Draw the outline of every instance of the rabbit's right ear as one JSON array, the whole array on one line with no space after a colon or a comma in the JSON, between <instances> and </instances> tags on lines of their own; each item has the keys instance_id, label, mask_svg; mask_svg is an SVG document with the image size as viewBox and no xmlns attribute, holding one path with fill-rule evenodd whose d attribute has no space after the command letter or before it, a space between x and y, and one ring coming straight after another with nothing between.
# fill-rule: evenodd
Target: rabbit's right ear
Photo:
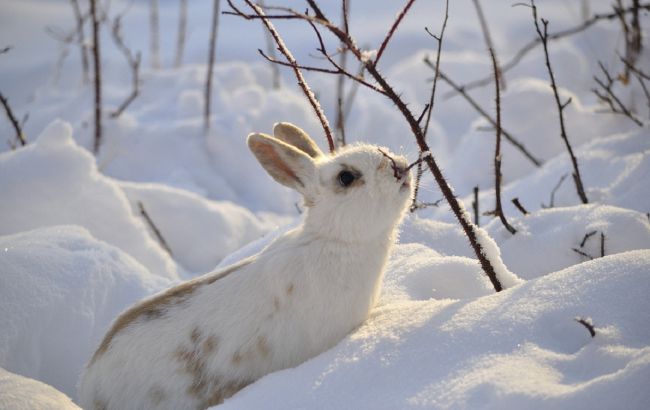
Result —
<instances>
[{"instance_id":1,"label":"rabbit's right ear","mask_svg":"<svg viewBox=\"0 0 650 410\"><path fill-rule=\"evenodd\" d=\"M315 163L309 155L302 151L288 144L268 135L257 133L253 133L248 136L247 142L250 149L264 168L276 181L297 191L307 196L309 189L315 177L316 169Z\"/></svg>"},{"instance_id":2,"label":"rabbit's right ear","mask_svg":"<svg viewBox=\"0 0 650 410\"><path fill-rule=\"evenodd\" d=\"M274 137L284 142L297 148L313 158L317 158L324 155L316 143L300 128L288 122L281 122L275 124L273 128Z\"/></svg>"}]
</instances>

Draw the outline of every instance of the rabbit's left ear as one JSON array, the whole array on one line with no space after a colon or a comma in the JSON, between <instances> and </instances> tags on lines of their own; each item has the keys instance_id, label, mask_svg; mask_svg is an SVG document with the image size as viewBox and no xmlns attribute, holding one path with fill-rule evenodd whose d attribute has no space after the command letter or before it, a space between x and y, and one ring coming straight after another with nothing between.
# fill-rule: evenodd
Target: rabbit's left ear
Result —
<instances>
[{"instance_id":1,"label":"rabbit's left ear","mask_svg":"<svg viewBox=\"0 0 650 410\"><path fill-rule=\"evenodd\" d=\"M275 124L273 128L274 137L286 143L295 147L304 152L311 157L315 159L324 155L316 143L300 128L288 122L281 122Z\"/></svg>"},{"instance_id":2,"label":"rabbit's left ear","mask_svg":"<svg viewBox=\"0 0 650 410\"><path fill-rule=\"evenodd\" d=\"M288 144L268 135L257 133L249 135L247 141L249 147L260 163L265 169L276 181L301 193L306 196L315 179L316 169L315 164L311 157L304 152Z\"/></svg>"}]
</instances>

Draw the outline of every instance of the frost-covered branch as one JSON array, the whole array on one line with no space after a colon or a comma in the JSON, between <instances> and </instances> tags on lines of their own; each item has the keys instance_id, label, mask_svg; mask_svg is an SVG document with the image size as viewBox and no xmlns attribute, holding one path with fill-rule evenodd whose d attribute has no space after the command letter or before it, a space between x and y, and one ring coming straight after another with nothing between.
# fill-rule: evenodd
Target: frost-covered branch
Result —
<instances>
[{"instance_id":1,"label":"frost-covered branch","mask_svg":"<svg viewBox=\"0 0 650 410\"><path fill-rule=\"evenodd\" d=\"M209 43L208 61L208 65L206 77L204 110L204 131L207 132L210 127L211 102L212 94L212 84L213 70L215 59L216 49L217 33L219 20L220 0L214 0Z\"/></svg>"}]
</instances>

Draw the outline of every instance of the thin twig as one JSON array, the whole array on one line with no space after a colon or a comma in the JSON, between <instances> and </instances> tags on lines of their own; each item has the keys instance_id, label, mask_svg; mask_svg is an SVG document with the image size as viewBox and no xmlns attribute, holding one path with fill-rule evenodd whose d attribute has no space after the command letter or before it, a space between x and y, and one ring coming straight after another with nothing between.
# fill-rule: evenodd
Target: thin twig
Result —
<instances>
[{"instance_id":1,"label":"thin twig","mask_svg":"<svg viewBox=\"0 0 650 410\"><path fill-rule=\"evenodd\" d=\"M553 41L576 34L585 30L597 23L601 21L610 21L618 18L617 12L608 13L595 14L578 25L574 27L554 33L548 35L548 40ZM502 74L507 72L519 64L519 62L530 52L543 43L539 38L535 38L520 48L508 62L500 66ZM493 76L491 75L468 83L462 86L466 90L470 90L479 87L485 86L489 84L493 81ZM638 5L638 10L650 10L650 3L646 3ZM632 6L619 11L625 14L631 13L635 11L635 7Z\"/></svg>"},{"instance_id":2,"label":"thin twig","mask_svg":"<svg viewBox=\"0 0 650 410\"><path fill-rule=\"evenodd\" d=\"M342 72L337 76L336 99L336 121L335 119L337 134L337 146L340 147L346 145L344 105L345 77L344 73L346 70L348 50L343 42L340 43L339 65L342 69ZM341 5L341 17L343 24L344 31L349 35L349 24L348 20L349 6L349 2L346 0L342 0Z\"/></svg>"},{"instance_id":3,"label":"thin twig","mask_svg":"<svg viewBox=\"0 0 650 410\"><path fill-rule=\"evenodd\" d=\"M600 256L603 257L605 256L605 236L603 232L601 232L600 235Z\"/></svg>"},{"instance_id":4,"label":"thin twig","mask_svg":"<svg viewBox=\"0 0 650 410\"><path fill-rule=\"evenodd\" d=\"M442 70L439 73L440 78L462 96L463 96L470 105L484 118L493 126L496 127L496 120L491 117L463 88L456 83L447 75ZM542 167L543 161L537 158L519 141L510 133L506 130L502 128L502 133L506 140L525 156L525 157L537 167ZM435 66L426 56L423 62L431 68L435 70Z\"/></svg>"},{"instance_id":5,"label":"thin twig","mask_svg":"<svg viewBox=\"0 0 650 410\"><path fill-rule=\"evenodd\" d=\"M587 329L590 334L592 338L595 337L596 333L595 328L590 318L577 317L573 319L575 320L575 321L581 324Z\"/></svg>"},{"instance_id":6,"label":"thin twig","mask_svg":"<svg viewBox=\"0 0 650 410\"><path fill-rule=\"evenodd\" d=\"M179 68L182 64L182 62L185 44L185 40L187 28L187 14L188 0L179 0L179 16L177 34L176 50L175 54L174 63L174 67Z\"/></svg>"},{"instance_id":7,"label":"thin twig","mask_svg":"<svg viewBox=\"0 0 650 410\"><path fill-rule=\"evenodd\" d=\"M580 255L589 259L589 260L593 260L594 258L594 257L576 248L571 248L574 252Z\"/></svg>"},{"instance_id":8,"label":"thin twig","mask_svg":"<svg viewBox=\"0 0 650 410\"><path fill-rule=\"evenodd\" d=\"M473 0L482 31L485 43L488 50L492 50L492 54L495 54L495 58L494 58L497 62L496 75L501 85L502 89L506 88L505 78L503 76L500 66L496 57L495 50L490 33L488 25L481 6L479 0Z\"/></svg>"},{"instance_id":9,"label":"thin twig","mask_svg":"<svg viewBox=\"0 0 650 410\"><path fill-rule=\"evenodd\" d=\"M80 51L82 66L82 78L84 84L88 83L89 79L89 64L86 46L85 44L84 27L84 18L79 5L78 0L70 0L73 10L75 16L76 24L77 43L78 43Z\"/></svg>"},{"instance_id":10,"label":"thin twig","mask_svg":"<svg viewBox=\"0 0 650 410\"><path fill-rule=\"evenodd\" d=\"M118 15L113 22L112 33L113 40L118 48L124 55L131 70L132 82L132 89L129 95L120 105L115 111L110 114L112 118L118 118L123 112L139 94L139 87L140 83L139 74L139 69L141 61L141 55L139 51L134 56L130 49L125 44L121 34L121 20L122 16Z\"/></svg>"},{"instance_id":11,"label":"thin twig","mask_svg":"<svg viewBox=\"0 0 650 410\"><path fill-rule=\"evenodd\" d=\"M16 140L24 147L27 143L26 139L23 133L22 128L20 124L16 118L10 106L7 98L0 92L0 102L3 106L7 116L15 131L16 135Z\"/></svg>"},{"instance_id":12,"label":"thin twig","mask_svg":"<svg viewBox=\"0 0 650 410\"><path fill-rule=\"evenodd\" d=\"M300 70L294 57L284 43L279 34L271 22L269 18L266 18L264 11L258 6L254 4L249 0L245 0L248 6L255 12L257 16L261 18L263 23L271 34L278 47L278 49L285 57L291 65L299 85L308 99L319 120L324 131L327 139L330 152L335 150L333 135L327 119L318 101L306 82ZM228 0L229 4L233 4Z\"/></svg>"},{"instance_id":13,"label":"thin twig","mask_svg":"<svg viewBox=\"0 0 650 410\"><path fill-rule=\"evenodd\" d=\"M161 246L165 249L170 256L172 256L172 252L171 249L162 235L160 231L147 212L144 207L143 203L140 201L138 201L138 205L139 209L141 215L147 223L153 232Z\"/></svg>"},{"instance_id":14,"label":"thin twig","mask_svg":"<svg viewBox=\"0 0 650 410\"><path fill-rule=\"evenodd\" d=\"M584 188L577 161L567 135L566 130L564 116L564 110L571 103L571 98L564 102L561 102L558 89L556 84L555 77L550 61L548 49L548 21L542 18L543 32L539 25L537 14L537 9L533 0L531 0L531 5L534 23L536 31L542 43L545 57L545 61L558 111L560 126L560 133L571 159L574 171L573 176L577 193L583 203L587 205L588 201Z\"/></svg>"},{"instance_id":15,"label":"thin twig","mask_svg":"<svg viewBox=\"0 0 650 410\"><path fill-rule=\"evenodd\" d=\"M529 213L520 202L519 198L513 198L511 201L518 210L524 215L528 215Z\"/></svg>"},{"instance_id":16,"label":"thin twig","mask_svg":"<svg viewBox=\"0 0 650 410\"><path fill-rule=\"evenodd\" d=\"M623 115L630 119L640 127L643 127L643 124L619 98L612 89L615 83L615 80L605 67L603 63L599 61L598 63L601 70L605 77L606 81L602 80L596 76L593 77L596 83L604 93L597 89L592 89L592 92L603 102L607 103L612 113Z\"/></svg>"},{"instance_id":17,"label":"thin twig","mask_svg":"<svg viewBox=\"0 0 650 410\"><path fill-rule=\"evenodd\" d=\"M212 84L213 70L215 59L216 49L217 33L219 21L220 0L213 0L213 10L209 43L208 60L208 67L206 75L205 97L204 110L204 133L208 131L210 127L211 101L212 93Z\"/></svg>"},{"instance_id":18,"label":"thin twig","mask_svg":"<svg viewBox=\"0 0 650 410\"><path fill-rule=\"evenodd\" d=\"M476 186L473 189L473 194L474 200L473 198L472 206L474 214L474 222L476 226L480 226L479 222L480 222L479 201L479 188L480 187Z\"/></svg>"},{"instance_id":19,"label":"thin twig","mask_svg":"<svg viewBox=\"0 0 650 410\"><path fill-rule=\"evenodd\" d=\"M426 112L426 119L423 130L424 138L427 138L432 112L434 107L437 84L439 76L439 72L441 51L444 34L448 19L448 11L449 1L446 0L445 5L445 13L442 26L440 31L440 35L436 36L430 33L433 38L437 40L437 45L436 58L433 82L428 104L423 112ZM423 165L419 162L417 170L415 184L414 194L411 207L412 211L417 208L416 206L418 199L419 187L423 173ZM420 123L421 119L418 119L418 123ZM429 32L427 28L424 29Z\"/></svg>"},{"instance_id":20,"label":"thin twig","mask_svg":"<svg viewBox=\"0 0 650 410\"><path fill-rule=\"evenodd\" d=\"M508 222L502 207L501 198L501 181L502 177L501 168L501 136L502 132L501 125L501 115L500 92L499 70L496 58L493 50L490 48L489 50L493 66L495 81L495 88L496 92L495 96L496 110L496 139L494 159L495 179L495 197L496 203L495 212L506 229L513 235L517 232L515 228L511 226Z\"/></svg>"},{"instance_id":21,"label":"thin twig","mask_svg":"<svg viewBox=\"0 0 650 410\"><path fill-rule=\"evenodd\" d=\"M277 60L275 50L273 38L266 28L264 27L266 46L267 52L272 60ZM280 89L280 72L278 66L272 62L270 62L272 81L272 85L273 89ZM260 0L259 5L264 9L265 6L264 1Z\"/></svg>"},{"instance_id":22,"label":"thin twig","mask_svg":"<svg viewBox=\"0 0 650 410\"><path fill-rule=\"evenodd\" d=\"M585 234L580 244L580 248L583 248L585 245L588 239L597 233L597 231L595 230Z\"/></svg>"},{"instance_id":23,"label":"thin twig","mask_svg":"<svg viewBox=\"0 0 650 410\"><path fill-rule=\"evenodd\" d=\"M101 82L101 70L100 47L99 22L97 6L98 0L90 0L90 9L92 24L93 46L92 48L94 72L94 116L95 124L93 153L98 154L101 143L102 135L101 113L102 109Z\"/></svg>"},{"instance_id":24,"label":"thin twig","mask_svg":"<svg viewBox=\"0 0 650 410\"><path fill-rule=\"evenodd\" d=\"M0 54L3 54L8 52L14 47L10 46L5 46L4 48L0 49Z\"/></svg>"},{"instance_id":25,"label":"thin twig","mask_svg":"<svg viewBox=\"0 0 650 410\"><path fill-rule=\"evenodd\" d=\"M150 44L151 60L151 64L154 69L157 69L161 67L160 57L159 36L159 27L158 4L158 0L150 0Z\"/></svg>"},{"instance_id":26,"label":"thin twig","mask_svg":"<svg viewBox=\"0 0 650 410\"><path fill-rule=\"evenodd\" d=\"M551 192L549 205L546 205L542 203L541 206L543 208L552 208L554 207L555 195L557 191L560 187L566 178L567 178L568 174L563 174L557 184L554 187Z\"/></svg>"},{"instance_id":27,"label":"thin twig","mask_svg":"<svg viewBox=\"0 0 650 410\"><path fill-rule=\"evenodd\" d=\"M393 24L389 30L381 44L381 45L374 60L374 65L377 65L390 40L404 17L405 16L415 0L409 0L407 3L398 14Z\"/></svg>"}]
</instances>

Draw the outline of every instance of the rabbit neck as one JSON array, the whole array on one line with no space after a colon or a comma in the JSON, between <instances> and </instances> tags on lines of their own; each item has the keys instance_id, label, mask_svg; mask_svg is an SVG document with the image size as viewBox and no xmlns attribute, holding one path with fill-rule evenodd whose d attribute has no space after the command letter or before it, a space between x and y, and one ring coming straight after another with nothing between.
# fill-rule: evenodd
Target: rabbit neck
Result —
<instances>
[{"instance_id":1,"label":"rabbit neck","mask_svg":"<svg viewBox=\"0 0 650 410\"><path fill-rule=\"evenodd\" d=\"M352 220L348 218L342 218L335 215L324 215L313 209L308 208L305 217L303 231L326 240L335 241L348 244L366 244L374 246L380 243L394 243L397 236L397 228L395 223L391 224L387 224L383 221L378 221L374 224L372 221Z\"/></svg>"}]
</instances>

